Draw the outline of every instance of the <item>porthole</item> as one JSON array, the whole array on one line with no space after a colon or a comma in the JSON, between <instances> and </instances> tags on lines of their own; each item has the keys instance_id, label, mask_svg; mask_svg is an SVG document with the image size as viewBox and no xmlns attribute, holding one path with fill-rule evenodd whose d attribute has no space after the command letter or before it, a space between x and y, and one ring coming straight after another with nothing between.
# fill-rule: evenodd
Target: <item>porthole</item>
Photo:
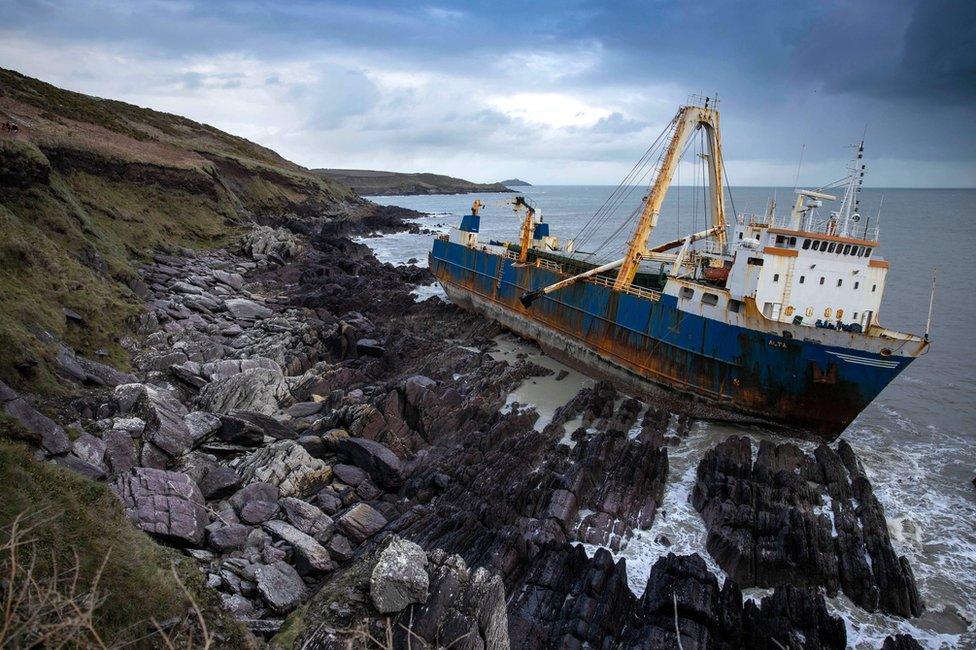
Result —
<instances>
[{"instance_id":1,"label":"porthole","mask_svg":"<svg viewBox=\"0 0 976 650\"><path fill-rule=\"evenodd\" d=\"M832 309L828 307L824 309L824 317L826 318L830 318L832 314Z\"/></svg>"}]
</instances>

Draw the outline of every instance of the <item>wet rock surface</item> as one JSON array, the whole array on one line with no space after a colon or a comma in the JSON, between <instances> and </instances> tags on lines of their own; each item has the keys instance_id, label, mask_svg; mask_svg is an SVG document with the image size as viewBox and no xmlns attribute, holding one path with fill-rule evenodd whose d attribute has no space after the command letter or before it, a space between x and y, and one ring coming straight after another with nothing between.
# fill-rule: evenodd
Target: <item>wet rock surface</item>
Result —
<instances>
[{"instance_id":1,"label":"wet rock surface","mask_svg":"<svg viewBox=\"0 0 976 650\"><path fill-rule=\"evenodd\" d=\"M731 437L708 452L699 465L692 499L708 528L707 549L725 571L744 586L772 587L787 584L825 588L832 595L841 590L862 608L908 617L920 615L923 606L908 559L897 556L892 547L882 506L874 495L863 469L847 442L841 439L835 450L822 444L810 455L792 443L761 442L754 462L752 442L746 437Z\"/></svg>"},{"instance_id":2,"label":"wet rock surface","mask_svg":"<svg viewBox=\"0 0 976 650\"><path fill-rule=\"evenodd\" d=\"M863 590L856 602L888 611L913 611L918 599L905 590L883 595L881 585L906 584L911 570L870 534L884 519L853 454L840 448L822 470L824 493L844 507L853 523L838 520L838 530L861 537L873 564L869 573L851 573L839 559L814 578L796 578L774 562L757 569L745 551L733 562L719 561L735 579L720 580L699 557L668 555L654 564L642 597L629 591L625 564L603 549L588 558L580 542L620 552L659 516L669 470L668 448L681 444L690 420L628 398L603 382L581 390L544 423L532 406L507 403L509 394L524 383L554 374L524 357L502 362L491 355L499 327L439 301L414 302L412 286L431 281L426 269L379 264L367 248L345 238L347 227L328 223L319 231L258 227L231 249L158 253L142 271L149 307L139 323L140 338L125 341L136 365L134 374L76 380L96 391L77 420L84 433L73 440L52 420L34 422L47 455L90 478L110 481L136 525L166 543L179 546L195 559L227 609L262 636L289 640L297 647L366 647L368 637L394 637L394 647L433 645L462 648L531 647L674 647L679 637L684 648L844 647L844 623L828 614L815 588ZM719 531L739 495L763 492L750 464L737 473L723 451L701 476L703 512L715 513L710 528ZM799 588L780 588L759 603L744 601L739 586L775 579ZM775 489L777 497L818 507L810 488L799 482ZM836 540L814 536L817 558L840 557ZM30 405L0 384L0 407ZM783 450L771 455L777 468L801 457ZM856 539L845 546L845 561L856 570ZM729 545L717 531L708 551Z\"/></svg>"}]
</instances>

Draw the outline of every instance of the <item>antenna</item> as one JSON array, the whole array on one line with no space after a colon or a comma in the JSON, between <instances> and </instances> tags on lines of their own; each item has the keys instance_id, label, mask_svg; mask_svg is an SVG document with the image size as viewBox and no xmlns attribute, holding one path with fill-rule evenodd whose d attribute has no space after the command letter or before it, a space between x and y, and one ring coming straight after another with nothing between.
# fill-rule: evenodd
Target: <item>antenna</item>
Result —
<instances>
[{"instance_id":1,"label":"antenna","mask_svg":"<svg viewBox=\"0 0 976 650\"><path fill-rule=\"evenodd\" d=\"M805 147L805 143L801 145L801 152L799 158L797 169L795 177L793 189L795 194L795 192L798 186L798 180L802 164Z\"/></svg>"},{"instance_id":2,"label":"antenna","mask_svg":"<svg viewBox=\"0 0 976 650\"><path fill-rule=\"evenodd\" d=\"M869 238L869 229L871 218L869 214L864 228L864 238L867 239ZM884 201L886 195L882 194L879 205L877 213L877 218L880 225L880 216Z\"/></svg>"},{"instance_id":3,"label":"antenna","mask_svg":"<svg viewBox=\"0 0 976 650\"><path fill-rule=\"evenodd\" d=\"M937 273L938 269L934 266L933 270L931 294L930 295L930 301L924 337L925 341L928 341L930 336L930 330L936 283Z\"/></svg>"}]
</instances>

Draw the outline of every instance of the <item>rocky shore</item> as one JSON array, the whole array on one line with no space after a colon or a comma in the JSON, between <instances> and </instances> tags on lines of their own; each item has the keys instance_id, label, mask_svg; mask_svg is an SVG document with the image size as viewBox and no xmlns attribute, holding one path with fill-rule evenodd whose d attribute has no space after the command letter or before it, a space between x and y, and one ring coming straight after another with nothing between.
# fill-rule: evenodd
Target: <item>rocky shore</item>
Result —
<instances>
[{"instance_id":1,"label":"rocky shore","mask_svg":"<svg viewBox=\"0 0 976 650\"><path fill-rule=\"evenodd\" d=\"M134 360L132 373L121 373L63 346L59 371L78 386L77 396L59 405L60 424L42 414L24 397L0 383L0 408L31 432L38 456L112 487L136 527L191 556L227 611L280 647L411 647L846 648L845 622L829 612L824 598L842 592L862 608L912 618L924 608L908 561L893 552L880 503L847 443L806 453L791 443L754 445L746 438L730 438L707 453L699 467L692 500L710 531L706 549L729 577L714 575L701 556L668 554L657 559L639 596L628 587L625 564L611 555L656 521L667 486L670 449L682 445L690 420L621 395L605 382L581 390L542 427L532 406L504 404L520 383L552 372L525 359L498 361L489 354L500 328L435 299L416 304L411 289L432 279L425 269L378 264L368 248L350 241L349 222L315 229L256 227L233 246L208 250L162 249L141 270L137 288L147 304L135 334L122 342ZM743 587L771 587L760 600L743 597ZM916 647L904 634L886 641L885 648ZM393 217L359 227L399 227ZM603 547L588 557L581 544Z\"/></svg>"}]
</instances>

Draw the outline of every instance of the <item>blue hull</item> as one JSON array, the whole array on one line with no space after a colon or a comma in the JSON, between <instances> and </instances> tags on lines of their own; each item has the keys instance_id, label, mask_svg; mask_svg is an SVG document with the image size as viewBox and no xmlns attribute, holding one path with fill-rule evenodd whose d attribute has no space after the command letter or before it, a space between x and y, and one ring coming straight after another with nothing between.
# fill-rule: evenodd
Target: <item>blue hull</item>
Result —
<instances>
[{"instance_id":1,"label":"blue hull","mask_svg":"<svg viewBox=\"0 0 976 650\"><path fill-rule=\"evenodd\" d=\"M533 265L518 266L506 257L437 239L430 254L430 268L455 302L490 316L521 335L532 338L564 361L597 375L628 383L646 399L662 388L686 394L684 410L699 416L771 423L811 434L818 439L834 440L846 427L915 357L896 350L872 351L865 336L829 332L833 336L858 345L832 345L806 337L811 328L789 332L772 332L742 327L679 309L677 297L665 294L654 300L616 291L598 284L581 282L541 298L526 309L518 300L524 291L541 288L566 277Z\"/></svg>"}]
</instances>

